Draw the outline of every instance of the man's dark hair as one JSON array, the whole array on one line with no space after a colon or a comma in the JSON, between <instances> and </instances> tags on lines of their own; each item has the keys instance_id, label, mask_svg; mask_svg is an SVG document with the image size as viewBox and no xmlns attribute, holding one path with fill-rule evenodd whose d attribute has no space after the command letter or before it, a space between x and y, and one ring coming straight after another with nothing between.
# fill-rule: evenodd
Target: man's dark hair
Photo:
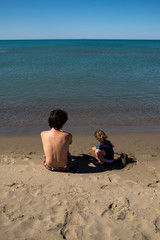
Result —
<instances>
[{"instance_id":1,"label":"man's dark hair","mask_svg":"<svg viewBox=\"0 0 160 240\"><path fill-rule=\"evenodd\" d=\"M59 130L61 129L68 119L68 114L64 111L60 109L56 109L56 110L51 111L50 115L48 119L48 123L50 127L51 128L55 128L53 129Z\"/></svg>"}]
</instances>

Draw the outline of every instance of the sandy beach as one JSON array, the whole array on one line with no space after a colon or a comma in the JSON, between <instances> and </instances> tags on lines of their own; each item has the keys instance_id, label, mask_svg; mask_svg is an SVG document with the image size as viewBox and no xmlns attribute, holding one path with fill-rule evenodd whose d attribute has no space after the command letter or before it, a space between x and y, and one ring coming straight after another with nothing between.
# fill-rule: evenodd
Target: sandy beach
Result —
<instances>
[{"instance_id":1,"label":"sandy beach","mask_svg":"<svg viewBox=\"0 0 160 240\"><path fill-rule=\"evenodd\" d=\"M97 143L93 135L77 135L73 136L73 143L70 148L70 152L74 156L73 163L73 168L67 173L51 172L44 168L42 163L43 159L43 151L40 136L0 136L0 240L27 240L48 239L60 240L64 239L71 240L136 240L160 240L160 144L160 133L129 133L127 134L109 134L109 139L113 141L115 146L115 152L120 153L126 153L128 156L128 165L124 168L117 163L107 167L99 166L94 165L96 161L91 147ZM114 158L118 158L117 154Z\"/></svg>"}]
</instances>

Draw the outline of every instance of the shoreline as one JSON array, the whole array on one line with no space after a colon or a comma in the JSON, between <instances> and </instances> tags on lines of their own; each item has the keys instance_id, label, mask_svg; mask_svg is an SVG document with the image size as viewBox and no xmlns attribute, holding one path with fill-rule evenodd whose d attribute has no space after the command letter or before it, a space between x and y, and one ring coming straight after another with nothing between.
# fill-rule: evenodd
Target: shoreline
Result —
<instances>
[{"instance_id":1,"label":"shoreline","mask_svg":"<svg viewBox=\"0 0 160 240\"><path fill-rule=\"evenodd\" d=\"M145 133L160 132L160 125L156 125L136 126L107 126L109 127L101 126L71 126L67 125L66 127L65 125L64 131L69 132L75 135L84 135L87 131L88 136L90 133L90 135L94 133L96 129L102 129L106 132L112 134L116 134L116 133L120 134L127 133ZM38 126L12 126L0 127L0 136L16 136L35 135L39 135L41 131L43 131L49 129L49 127L45 125L42 125Z\"/></svg>"}]
</instances>

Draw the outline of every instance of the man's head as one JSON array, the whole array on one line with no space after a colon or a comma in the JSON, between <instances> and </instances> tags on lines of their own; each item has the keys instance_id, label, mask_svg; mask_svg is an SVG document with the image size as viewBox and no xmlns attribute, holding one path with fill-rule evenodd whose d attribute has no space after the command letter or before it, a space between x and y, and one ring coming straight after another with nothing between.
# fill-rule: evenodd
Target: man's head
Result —
<instances>
[{"instance_id":1,"label":"man's head","mask_svg":"<svg viewBox=\"0 0 160 240\"><path fill-rule=\"evenodd\" d=\"M60 109L56 109L56 110L51 111L50 115L48 119L48 123L50 127L51 128L55 128L53 129L59 130L61 129L68 119L68 116L66 112Z\"/></svg>"}]
</instances>

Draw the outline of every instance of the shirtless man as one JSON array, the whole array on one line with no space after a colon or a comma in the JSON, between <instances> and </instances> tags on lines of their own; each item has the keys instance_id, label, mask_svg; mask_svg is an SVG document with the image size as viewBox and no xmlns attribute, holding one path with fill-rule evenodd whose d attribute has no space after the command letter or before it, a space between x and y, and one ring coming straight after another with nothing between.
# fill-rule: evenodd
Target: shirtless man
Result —
<instances>
[{"instance_id":1,"label":"shirtless man","mask_svg":"<svg viewBox=\"0 0 160 240\"><path fill-rule=\"evenodd\" d=\"M71 157L69 153L69 146L72 142L72 135L69 133L63 132L62 129L63 125L65 124L68 119L67 113L62 110L58 109L51 111L50 115L48 119L48 122L51 129L49 131L45 131L41 132L41 137L44 151L45 155L44 160L44 165L48 170L53 171L66 171L70 168L71 164Z\"/></svg>"}]
</instances>

